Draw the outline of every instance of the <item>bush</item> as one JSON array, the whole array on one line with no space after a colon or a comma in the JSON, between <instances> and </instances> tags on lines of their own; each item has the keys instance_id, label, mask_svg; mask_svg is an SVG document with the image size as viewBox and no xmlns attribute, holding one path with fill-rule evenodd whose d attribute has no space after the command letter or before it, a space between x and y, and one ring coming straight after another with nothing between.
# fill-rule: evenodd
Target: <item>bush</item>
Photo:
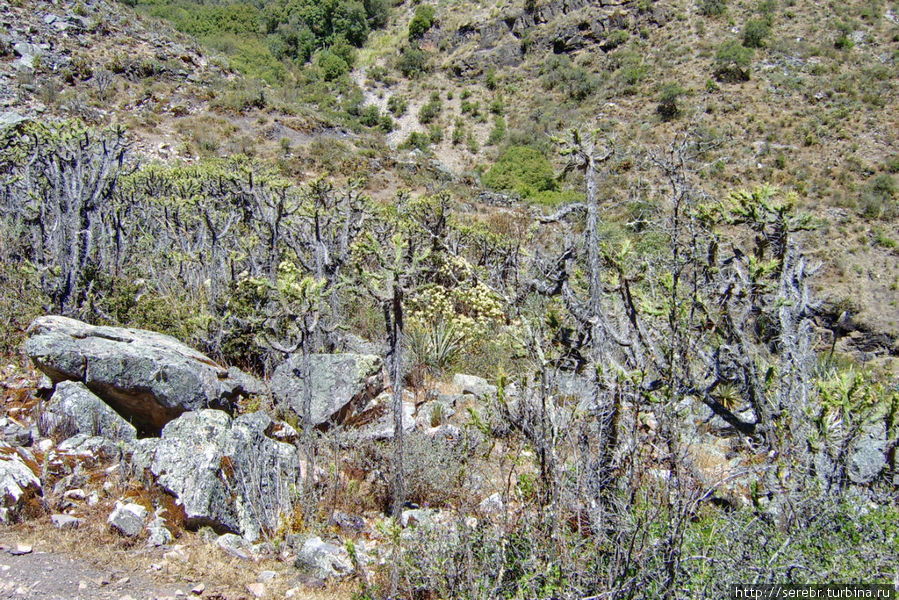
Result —
<instances>
[{"instance_id":1,"label":"bush","mask_svg":"<svg viewBox=\"0 0 899 600\"><path fill-rule=\"evenodd\" d=\"M494 122L494 126L489 135L487 142L488 145L497 145L501 143L505 137L506 133L506 122L502 116L496 116Z\"/></svg>"},{"instance_id":2,"label":"bush","mask_svg":"<svg viewBox=\"0 0 899 600\"><path fill-rule=\"evenodd\" d=\"M708 17L721 16L727 11L727 0L700 0L699 5L699 10L701 14Z\"/></svg>"},{"instance_id":3,"label":"bush","mask_svg":"<svg viewBox=\"0 0 899 600\"><path fill-rule=\"evenodd\" d=\"M370 105L363 108L359 121L361 124L367 127L374 127L379 125L381 117L378 107L374 105Z\"/></svg>"},{"instance_id":4,"label":"bush","mask_svg":"<svg viewBox=\"0 0 899 600\"><path fill-rule=\"evenodd\" d=\"M743 46L734 40L723 43L717 50L715 60L715 76L719 81L732 83L746 81L750 80L750 67L752 56L752 50Z\"/></svg>"},{"instance_id":5,"label":"bush","mask_svg":"<svg viewBox=\"0 0 899 600\"><path fill-rule=\"evenodd\" d=\"M408 101L403 95L395 94L388 98L387 105L388 110L397 118L402 116L406 112L408 105Z\"/></svg>"},{"instance_id":6,"label":"bush","mask_svg":"<svg viewBox=\"0 0 899 600\"><path fill-rule=\"evenodd\" d=\"M345 60L330 50L323 50L316 55L315 63L322 77L326 81L333 81L345 74L349 72L350 68Z\"/></svg>"},{"instance_id":7,"label":"bush","mask_svg":"<svg viewBox=\"0 0 899 600\"><path fill-rule=\"evenodd\" d=\"M540 70L542 86L546 89L557 89L563 92L572 100L581 102L593 94L599 86L599 81L596 76L590 73L583 68L575 65L567 55L562 54L549 56Z\"/></svg>"},{"instance_id":8,"label":"bush","mask_svg":"<svg viewBox=\"0 0 899 600\"><path fill-rule=\"evenodd\" d=\"M742 34L743 41L742 42L743 46L747 48L762 48L765 44L765 40L770 33L770 25L764 20L753 19L747 22L744 26Z\"/></svg>"},{"instance_id":9,"label":"bush","mask_svg":"<svg viewBox=\"0 0 899 600\"><path fill-rule=\"evenodd\" d=\"M483 177L483 183L494 190L515 191L525 198L543 191L556 191L558 186L552 166L542 153L532 147L524 146L512 146L506 150L497 162Z\"/></svg>"},{"instance_id":10,"label":"bush","mask_svg":"<svg viewBox=\"0 0 899 600\"><path fill-rule=\"evenodd\" d=\"M396 62L396 67L402 74L405 78L416 78L429 70L428 59L428 53L417 47L408 46L403 48Z\"/></svg>"},{"instance_id":11,"label":"bush","mask_svg":"<svg viewBox=\"0 0 899 600\"><path fill-rule=\"evenodd\" d=\"M881 174L876 177L868 188L863 194L859 202L859 211L862 216L869 219L892 219L899 215L899 200L897 200L897 187L894 177L888 174Z\"/></svg>"},{"instance_id":12,"label":"bush","mask_svg":"<svg viewBox=\"0 0 899 600\"><path fill-rule=\"evenodd\" d=\"M427 5L420 5L416 8L414 16L410 22L408 30L408 40L413 41L420 39L433 26L435 14L433 6Z\"/></svg>"},{"instance_id":13,"label":"bush","mask_svg":"<svg viewBox=\"0 0 899 600\"><path fill-rule=\"evenodd\" d=\"M428 102L421 106L418 115L419 122L423 124L428 124L434 121L439 116L442 109L442 103L439 97L435 94Z\"/></svg>"},{"instance_id":14,"label":"bush","mask_svg":"<svg viewBox=\"0 0 899 600\"><path fill-rule=\"evenodd\" d=\"M663 120L671 120L680 115L680 108L678 105L678 98L684 94L685 90L679 85L675 83L669 83L662 86L659 96L659 103L657 110Z\"/></svg>"}]
</instances>

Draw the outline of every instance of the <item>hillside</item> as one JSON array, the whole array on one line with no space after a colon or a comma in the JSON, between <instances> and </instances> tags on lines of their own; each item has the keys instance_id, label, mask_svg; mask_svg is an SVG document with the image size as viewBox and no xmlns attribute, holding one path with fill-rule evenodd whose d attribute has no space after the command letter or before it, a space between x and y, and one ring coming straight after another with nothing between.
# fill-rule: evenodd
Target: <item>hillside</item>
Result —
<instances>
[{"instance_id":1,"label":"hillside","mask_svg":"<svg viewBox=\"0 0 899 600\"><path fill-rule=\"evenodd\" d=\"M76 553L83 539L96 545L94 568L118 559L159 588L213 581L204 598L295 595L328 598L713 598L739 583L891 583L896 562L899 419L899 7L896 1L798 2L791 0L514 0L510 1L282 0L267 3L197 0L16 0L0 5L0 332L5 367L0 425L0 538Z\"/></svg>"}]
</instances>

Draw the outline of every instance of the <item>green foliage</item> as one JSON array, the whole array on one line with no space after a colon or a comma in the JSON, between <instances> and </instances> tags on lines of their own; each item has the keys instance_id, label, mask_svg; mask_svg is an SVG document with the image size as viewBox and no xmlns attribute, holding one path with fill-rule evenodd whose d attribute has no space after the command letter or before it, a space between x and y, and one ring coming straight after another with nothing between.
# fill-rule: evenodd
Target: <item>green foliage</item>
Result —
<instances>
[{"instance_id":1,"label":"green foliage","mask_svg":"<svg viewBox=\"0 0 899 600\"><path fill-rule=\"evenodd\" d=\"M350 67L344 59L328 49L315 54L315 66L320 71L322 78L326 81L334 81L350 71Z\"/></svg>"},{"instance_id":2,"label":"green foliage","mask_svg":"<svg viewBox=\"0 0 899 600\"><path fill-rule=\"evenodd\" d=\"M503 141L506 135L506 124L505 119L499 115L494 118L494 126L489 134L487 142L488 145L498 145Z\"/></svg>"},{"instance_id":3,"label":"green foliage","mask_svg":"<svg viewBox=\"0 0 899 600\"><path fill-rule=\"evenodd\" d=\"M745 48L760 48L764 47L766 39L770 33L770 26L766 20L753 19L748 21L744 26L742 33L742 43Z\"/></svg>"},{"instance_id":4,"label":"green foliage","mask_svg":"<svg viewBox=\"0 0 899 600\"><path fill-rule=\"evenodd\" d=\"M417 149L423 152L428 152L431 143L431 139L429 134L418 132L412 132L401 146L402 147L408 149Z\"/></svg>"},{"instance_id":5,"label":"green foliage","mask_svg":"<svg viewBox=\"0 0 899 600\"><path fill-rule=\"evenodd\" d=\"M899 191L894 176L885 173L876 176L862 195L859 202L859 211L862 216L869 219L892 219L899 215Z\"/></svg>"},{"instance_id":6,"label":"green foliage","mask_svg":"<svg viewBox=\"0 0 899 600\"><path fill-rule=\"evenodd\" d=\"M415 78L425 73L429 70L429 56L427 52L416 46L409 45L403 48L400 52L395 64L396 68L401 72L403 76L410 79Z\"/></svg>"},{"instance_id":7,"label":"green foliage","mask_svg":"<svg viewBox=\"0 0 899 600\"><path fill-rule=\"evenodd\" d=\"M514 191L525 197L529 197L543 191L555 191L559 188L551 165L544 155L534 148L525 146L512 146L506 150L497 162L482 178L483 184L495 190Z\"/></svg>"},{"instance_id":8,"label":"green foliage","mask_svg":"<svg viewBox=\"0 0 899 600\"><path fill-rule=\"evenodd\" d=\"M715 56L715 76L719 81L732 83L744 81L748 81L750 77L750 68L752 57L752 50L743 46L737 41L731 40L720 45Z\"/></svg>"},{"instance_id":9,"label":"green foliage","mask_svg":"<svg viewBox=\"0 0 899 600\"><path fill-rule=\"evenodd\" d=\"M700 0L699 5L699 10L702 15L709 17L722 16L727 10L727 0Z\"/></svg>"},{"instance_id":10,"label":"green foliage","mask_svg":"<svg viewBox=\"0 0 899 600\"><path fill-rule=\"evenodd\" d=\"M379 126L381 117L378 107L374 105L369 105L363 109L359 119L361 124L368 127L374 127Z\"/></svg>"},{"instance_id":11,"label":"green foliage","mask_svg":"<svg viewBox=\"0 0 899 600\"><path fill-rule=\"evenodd\" d=\"M836 26L838 35L834 43L834 47L841 50L849 50L854 46L854 42L851 36L854 28L852 22L838 22Z\"/></svg>"},{"instance_id":12,"label":"green foliage","mask_svg":"<svg viewBox=\"0 0 899 600\"><path fill-rule=\"evenodd\" d=\"M678 104L678 99L686 92L681 86L675 83L668 83L663 85L659 93L657 111L664 120L671 120L679 116L681 110Z\"/></svg>"},{"instance_id":13,"label":"green foliage","mask_svg":"<svg viewBox=\"0 0 899 600\"><path fill-rule=\"evenodd\" d=\"M442 109L442 102L438 94L433 94L428 102L421 106L418 115L419 122L423 124L429 124L439 117Z\"/></svg>"},{"instance_id":14,"label":"green foliage","mask_svg":"<svg viewBox=\"0 0 899 600\"><path fill-rule=\"evenodd\" d=\"M573 101L582 102L595 92L599 84L598 78L582 67L574 65L569 57L564 54L553 54L548 57L540 69L541 82L544 88L548 90L556 89L564 93Z\"/></svg>"},{"instance_id":15,"label":"green foliage","mask_svg":"<svg viewBox=\"0 0 899 600\"><path fill-rule=\"evenodd\" d=\"M411 42L419 39L434 25L435 15L434 8L428 4L420 4L416 9L413 17L409 24L408 31L408 37Z\"/></svg>"},{"instance_id":16,"label":"green foliage","mask_svg":"<svg viewBox=\"0 0 899 600\"><path fill-rule=\"evenodd\" d=\"M408 105L408 100L403 96L399 94L392 94L387 101L387 108L397 118L402 116L406 112Z\"/></svg>"}]
</instances>

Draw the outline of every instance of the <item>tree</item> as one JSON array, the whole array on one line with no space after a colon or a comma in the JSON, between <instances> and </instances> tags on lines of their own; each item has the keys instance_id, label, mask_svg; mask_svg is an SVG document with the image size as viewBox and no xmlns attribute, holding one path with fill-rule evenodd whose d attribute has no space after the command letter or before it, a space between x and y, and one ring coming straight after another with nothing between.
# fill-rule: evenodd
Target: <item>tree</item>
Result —
<instances>
[{"instance_id":1,"label":"tree","mask_svg":"<svg viewBox=\"0 0 899 600\"><path fill-rule=\"evenodd\" d=\"M6 173L3 211L30 240L26 258L40 268L42 286L53 301L54 309L64 314L74 314L85 299L96 274L106 269L110 253L101 231L110 209L119 177L125 170L125 160L130 144L123 129L118 127L95 131L73 122L52 126L31 122L19 129L11 128L0 142L0 172Z\"/></svg>"},{"instance_id":2,"label":"tree","mask_svg":"<svg viewBox=\"0 0 899 600\"><path fill-rule=\"evenodd\" d=\"M416 244L408 223L398 222L392 223L390 219L382 219L376 232L367 232L359 241L356 246L358 260L356 265L360 280L364 282L369 293L380 306L384 319L389 349L388 354L393 392L392 408L394 429L393 434L393 494L391 512L394 517L400 516L405 498L403 457L403 404L402 400L403 382L404 318L404 301L416 285L422 264L429 256L429 249ZM406 197L402 195L397 199L400 204L406 202Z\"/></svg>"}]
</instances>

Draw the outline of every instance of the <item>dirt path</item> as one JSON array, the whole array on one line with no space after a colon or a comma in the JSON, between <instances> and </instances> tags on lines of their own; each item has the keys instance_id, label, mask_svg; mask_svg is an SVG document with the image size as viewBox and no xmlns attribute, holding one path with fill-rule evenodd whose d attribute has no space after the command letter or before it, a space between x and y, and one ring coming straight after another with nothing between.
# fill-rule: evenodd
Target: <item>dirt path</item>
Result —
<instances>
[{"instance_id":1,"label":"dirt path","mask_svg":"<svg viewBox=\"0 0 899 600\"><path fill-rule=\"evenodd\" d=\"M7 542L0 552L0 600L159 600L182 597L201 597L191 591L195 585L187 584L181 588L160 586L137 574L113 566L102 572L81 559ZM222 596L206 594L203 598L222 598Z\"/></svg>"}]
</instances>

